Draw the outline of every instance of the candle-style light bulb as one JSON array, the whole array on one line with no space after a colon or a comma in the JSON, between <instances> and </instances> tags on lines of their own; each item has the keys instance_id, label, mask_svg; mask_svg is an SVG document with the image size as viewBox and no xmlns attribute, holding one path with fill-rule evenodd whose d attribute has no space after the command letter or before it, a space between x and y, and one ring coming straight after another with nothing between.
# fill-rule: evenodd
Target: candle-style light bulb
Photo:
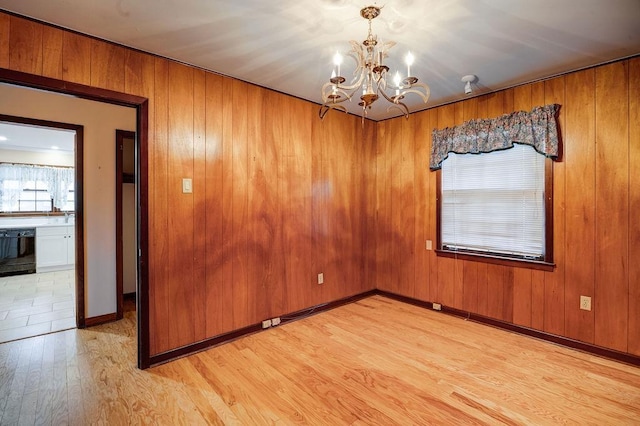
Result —
<instances>
[{"instance_id":1,"label":"candle-style light bulb","mask_svg":"<svg viewBox=\"0 0 640 426\"><path fill-rule=\"evenodd\" d=\"M399 90L401 82L401 77L398 71L396 71L393 81L394 81L394 85L396 86L396 96L399 96Z\"/></svg>"},{"instance_id":2,"label":"candle-style light bulb","mask_svg":"<svg viewBox=\"0 0 640 426\"><path fill-rule=\"evenodd\" d=\"M409 51L406 56L405 61L407 65L407 77L410 77L411 75L410 69L412 64L413 64L415 58L414 57L410 51Z\"/></svg>"},{"instance_id":3,"label":"candle-style light bulb","mask_svg":"<svg viewBox=\"0 0 640 426\"><path fill-rule=\"evenodd\" d=\"M334 65L336 65L337 69L337 75L339 76L341 75L340 70L341 64L343 60L343 59L342 55L338 52L337 51L333 58Z\"/></svg>"}]
</instances>

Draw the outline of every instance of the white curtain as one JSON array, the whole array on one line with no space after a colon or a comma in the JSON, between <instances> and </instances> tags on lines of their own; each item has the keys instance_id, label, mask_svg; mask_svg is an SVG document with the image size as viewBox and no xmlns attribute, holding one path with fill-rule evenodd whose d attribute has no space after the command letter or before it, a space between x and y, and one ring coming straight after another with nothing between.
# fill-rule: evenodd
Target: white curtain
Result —
<instances>
[{"instance_id":1,"label":"white curtain","mask_svg":"<svg viewBox=\"0 0 640 426\"><path fill-rule=\"evenodd\" d=\"M21 194L25 187L30 182L43 182L53 199L53 205L57 208L62 209L68 201L69 189L73 187L75 170L73 168L65 167L42 166L19 164L6 164L0 164L0 199L4 205L12 205L19 200ZM13 186L3 185L4 181L11 181L18 182L18 186Z\"/></svg>"}]
</instances>

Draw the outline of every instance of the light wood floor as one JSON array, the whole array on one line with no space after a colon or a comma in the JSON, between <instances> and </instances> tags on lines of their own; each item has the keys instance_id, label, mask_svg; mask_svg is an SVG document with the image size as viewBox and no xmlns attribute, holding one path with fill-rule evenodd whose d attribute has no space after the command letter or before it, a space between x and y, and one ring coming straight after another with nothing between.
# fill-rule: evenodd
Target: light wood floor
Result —
<instances>
[{"instance_id":1,"label":"light wood floor","mask_svg":"<svg viewBox=\"0 0 640 426\"><path fill-rule=\"evenodd\" d=\"M135 369L135 315L130 304L123 321L85 330L70 330L0 345L0 424L156 424L161 425L194 424L301 424L322 425L533 424L625 425L640 424L640 369L377 296L287 324L145 371Z\"/></svg>"}]
</instances>

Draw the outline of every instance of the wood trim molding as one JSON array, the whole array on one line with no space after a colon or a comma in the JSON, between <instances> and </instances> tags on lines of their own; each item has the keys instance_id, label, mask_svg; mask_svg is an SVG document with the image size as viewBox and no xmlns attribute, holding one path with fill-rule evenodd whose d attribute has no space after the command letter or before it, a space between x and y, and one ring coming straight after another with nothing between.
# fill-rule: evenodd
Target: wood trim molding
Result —
<instances>
[{"instance_id":1,"label":"wood trim molding","mask_svg":"<svg viewBox=\"0 0 640 426\"><path fill-rule=\"evenodd\" d=\"M640 366L640 356L638 356L605 348L591 344L552 334L480 315L457 309L441 305L441 312L447 314L452 315L472 321L535 338L560 345L569 348L589 353L595 355L636 366ZM378 290L376 294L395 300L431 310L433 310L433 303L412 298L385 291Z\"/></svg>"},{"instance_id":2,"label":"wood trim molding","mask_svg":"<svg viewBox=\"0 0 640 426\"><path fill-rule=\"evenodd\" d=\"M86 318L85 321L85 326L87 327L91 327L107 323L112 322L117 320L117 314L115 313L109 313L111 314L107 314L94 317Z\"/></svg>"}]
</instances>

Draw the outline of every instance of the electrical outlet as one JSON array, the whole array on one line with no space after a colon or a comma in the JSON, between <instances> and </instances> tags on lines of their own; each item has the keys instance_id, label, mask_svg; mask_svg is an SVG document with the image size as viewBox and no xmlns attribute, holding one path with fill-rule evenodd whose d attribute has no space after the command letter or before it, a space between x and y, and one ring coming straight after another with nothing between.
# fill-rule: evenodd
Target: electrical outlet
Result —
<instances>
[{"instance_id":1,"label":"electrical outlet","mask_svg":"<svg viewBox=\"0 0 640 426\"><path fill-rule=\"evenodd\" d=\"M441 304L437 303L433 303L432 305L434 310L436 310L441 311L442 307L441 308Z\"/></svg>"},{"instance_id":2,"label":"electrical outlet","mask_svg":"<svg viewBox=\"0 0 640 426\"><path fill-rule=\"evenodd\" d=\"M269 318L269 320L263 320L262 323L262 328L265 329L270 328L272 326L272 322Z\"/></svg>"},{"instance_id":3,"label":"electrical outlet","mask_svg":"<svg viewBox=\"0 0 640 426\"><path fill-rule=\"evenodd\" d=\"M275 318L271 319L271 324L272 326L276 326L280 324L281 322L280 316Z\"/></svg>"},{"instance_id":4,"label":"electrical outlet","mask_svg":"<svg viewBox=\"0 0 640 426\"><path fill-rule=\"evenodd\" d=\"M324 275L323 273L319 273L317 277L317 283L320 285L324 283Z\"/></svg>"},{"instance_id":5,"label":"electrical outlet","mask_svg":"<svg viewBox=\"0 0 640 426\"><path fill-rule=\"evenodd\" d=\"M580 309L582 310L591 311L591 297L587 296L580 296Z\"/></svg>"},{"instance_id":6,"label":"electrical outlet","mask_svg":"<svg viewBox=\"0 0 640 426\"><path fill-rule=\"evenodd\" d=\"M426 240L426 250L432 250L432 240Z\"/></svg>"}]
</instances>

